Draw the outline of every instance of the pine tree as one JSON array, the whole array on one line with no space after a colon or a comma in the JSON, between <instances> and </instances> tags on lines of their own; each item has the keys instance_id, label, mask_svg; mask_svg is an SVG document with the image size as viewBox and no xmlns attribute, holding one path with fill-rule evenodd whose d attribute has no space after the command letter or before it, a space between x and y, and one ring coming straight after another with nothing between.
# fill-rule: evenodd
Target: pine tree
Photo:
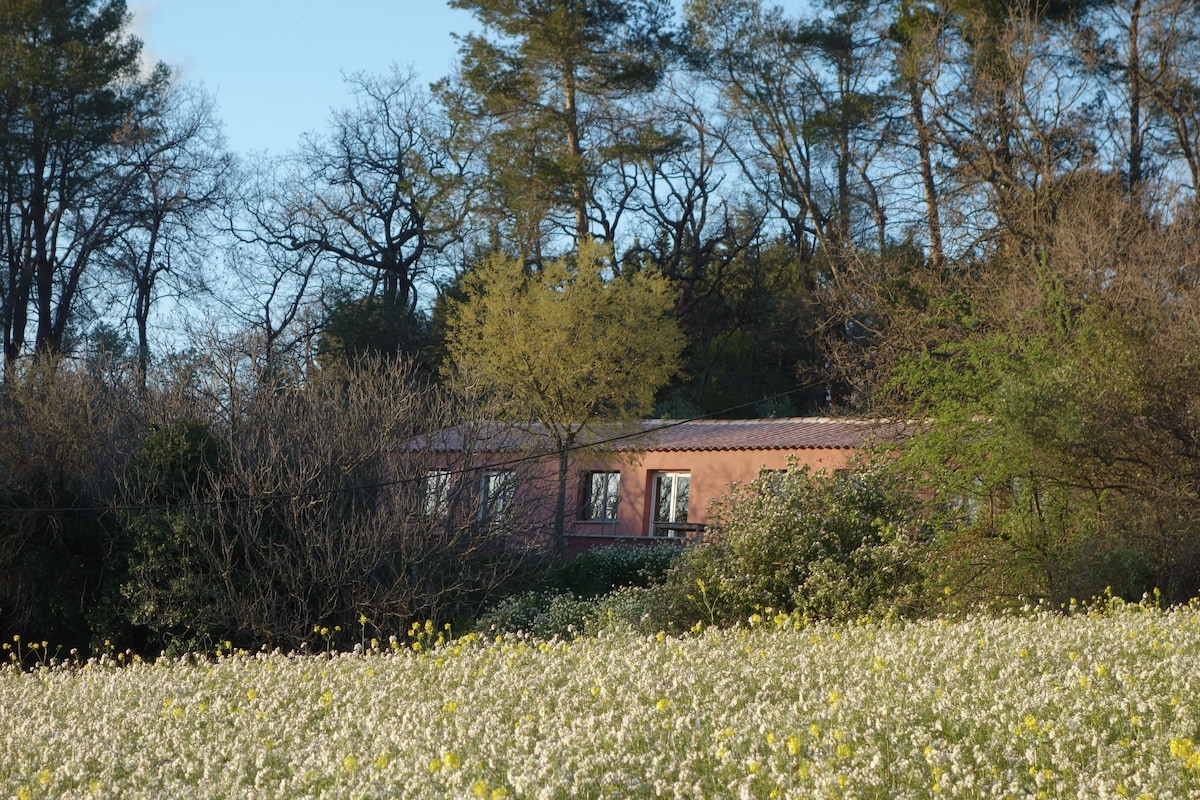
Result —
<instances>
[{"instance_id":1,"label":"pine tree","mask_svg":"<svg viewBox=\"0 0 1200 800\"><path fill-rule=\"evenodd\" d=\"M630 123L629 101L649 93L659 83L670 54L670 4L664 0L451 0L451 6L473 12L485 33L463 37L460 85L440 84L444 94L482 142L488 155L493 212L513 218L513 230L508 232L523 255L537 259L549 220L554 220L579 243L593 235L593 222L606 211L596 207L595 187L619 160L650 144L647 132Z\"/></svg>"}]
</instances>

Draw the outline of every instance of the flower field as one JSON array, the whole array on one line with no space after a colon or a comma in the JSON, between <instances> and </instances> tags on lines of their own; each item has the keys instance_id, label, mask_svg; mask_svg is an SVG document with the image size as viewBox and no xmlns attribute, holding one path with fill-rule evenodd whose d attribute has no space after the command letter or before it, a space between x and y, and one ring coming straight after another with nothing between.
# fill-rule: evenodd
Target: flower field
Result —
<instances>
[{"instance_id":1,"label":"flower field","mask_svg":"<svg viewBox=\"0 0 1200 800\"><path fill-rule=\"evenodd\" d=\"M1164 611L1129 605L1104 612L844 626L799 624L787 617L679 638L611 632L566 643L542 643L511 637L492 643L469 637L422 653L403 647L328 657L258 653L120 665L110 658L28 671L0 669L0 796L20 798L307 797L387 798L398 797L1112 798L1186 798L1200 796L1200 606Z\"/></svg>"}]
</instances>

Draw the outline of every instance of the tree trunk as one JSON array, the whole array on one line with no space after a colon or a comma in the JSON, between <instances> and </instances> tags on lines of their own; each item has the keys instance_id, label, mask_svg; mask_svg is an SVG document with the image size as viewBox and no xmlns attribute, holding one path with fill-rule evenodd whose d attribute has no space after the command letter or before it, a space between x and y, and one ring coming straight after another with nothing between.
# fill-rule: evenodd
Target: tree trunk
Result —
<instances>
[{"instance_id":1,"label":"tree trunk","mask_svg":"<svg viewBox=\"0 0 1200 800\"><path fill-rule=\"evenodd\" d=\"M577 244L586 241L591 234L587 216L587 204L588 196L585 171L583 167L583 153L578 121L578 112L574 76L568 67L564 76L564 106L563 115L566 126L568 151L571 162L572 180L572 199L574 207L575 229Z\"/></svg>"},{"instance_id":2,"label":"tree trunk","mask_svg":"<svg viewBox=\"0 0 1200 800\"><path fill-rule=\"evenodd\" d=\"M922 184L925 197L930 264L935 269L940 269L944 263L944 252L940 224L940 215L939 202L932 163L930 131L925 119L920 86L915 76L907 80L910 104L917 141L917 147Z\"/></svg>"},{"instance_id":3,"label":"tree trunk","mask_svg":"<svg viewBox=\"0 0 1200 800\"><path fill-rule=\"evenodd\" d=\"M1130 190L1135 191L1139 188L1143 180L1143 168L1144 134L1142 130L1141 114L1142 98L1140 53L1139 48L1140 20L1142 9L1142 0L1134 0L1131 7L1128 34L1128 63L1126 67L1129 84L1129 126L1128 183Z\"/></svg>"},{"instance_id":4,"label":"tree trunk","mask_svg":"<svg viewBox=\"0 0 1200 800\"><path fill-rule=\"evenodd\" d=\"M573 433L568 435L560 444L558 451L557 489L556 493L554 539L554 549L557 554L564 554L566 550L566 522L567 506L566 502L569 464L569 454L574 445L575 437Z\"/></svg>"}]
</instances>

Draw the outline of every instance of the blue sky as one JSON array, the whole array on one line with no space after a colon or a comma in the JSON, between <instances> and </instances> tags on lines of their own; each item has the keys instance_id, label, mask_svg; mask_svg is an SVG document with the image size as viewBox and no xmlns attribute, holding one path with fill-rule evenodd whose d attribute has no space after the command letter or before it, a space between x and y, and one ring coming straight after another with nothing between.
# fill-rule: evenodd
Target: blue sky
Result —
<instances>
[{"instance_id":1,"label":"blue sky","mask_svg":"<svg viewBox=\"0 0 1200 800\"><path fill-rule=\"evenodd\" d=\"M279 155L293 148L305 132L324 129L331 110L349 101L342 75L360 72L383 74L393 64L413 68L426 84L451 72L458 46L450 33L471 31L473 16L436 0L158 0L128 0L135 34L143 40L146 57L176 67L185 81L201 84L215 97L230 148L242 152L265 151Z\"/></svg>"}]
</instances>

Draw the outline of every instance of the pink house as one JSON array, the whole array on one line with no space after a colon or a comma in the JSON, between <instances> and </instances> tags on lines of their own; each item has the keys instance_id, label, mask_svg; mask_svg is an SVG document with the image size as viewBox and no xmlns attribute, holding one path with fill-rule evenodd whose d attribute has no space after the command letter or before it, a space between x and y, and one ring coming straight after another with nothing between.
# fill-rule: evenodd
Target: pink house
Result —
<instances>
[{"instance_id":1,"label":"pink house","mask_svg":"<svg viewBox=\"0 0 1200 800\"><path fill-rule=\"evenodd\" d=\"M646 542L697 536L705 529L709 502L729 492L731 484L752 481L762 469L785 470L790 459L817 472L847 469L857 450L888 430L878 422L819 418L672 421L654 420L598 426L589 432L587 445L569 454L566 499L566 546L569 553L604 544ZM425 482L425 508L441 507L453 477L460 490L471 494L471 510L480 520L517 522L525 535L552 542L558 481L558 454L547 446L543 429L494 424L451 428L421 441L421 449L434 454Z\"/></svg>"}]
</instances>

